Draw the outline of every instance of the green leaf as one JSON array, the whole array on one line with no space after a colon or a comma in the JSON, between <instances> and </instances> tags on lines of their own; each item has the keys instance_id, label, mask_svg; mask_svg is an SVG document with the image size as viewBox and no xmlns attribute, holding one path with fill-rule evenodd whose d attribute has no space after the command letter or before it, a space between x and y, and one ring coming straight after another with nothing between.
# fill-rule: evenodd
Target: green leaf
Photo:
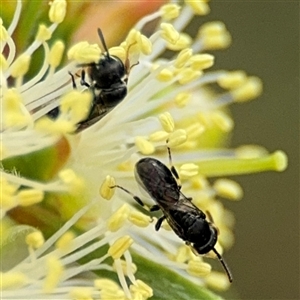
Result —
<instances>
[{"instance_id":1,"label":"green leaf","mask_svg":"<svg viewBox=\"0 0 300 300\"><path fill-rule=\"evenodd\" d=\"M221 300L222 298L200 285L196 285L168 268L165 267L152 261L148 260L141 256L133 253L133 262L137 265L138 269L137 273L135 274L137 278L142 280L150 286L153 290L154 294L151 300L162 300L160 299L169 300L199 300L203 299L208 300Z\"/></svg>"},{"instance_id":2,"label":"green leaf","mask_svg":"<svg viewBox=\"0 0 300 300\"><path fill-rule=\"evenodd\" d=\"M25 225L20 225L18 226L13 226L3 232L0 241L1 241L0 246L0 251L1 257L6 258L1 260L1 271L4 272L9 270L13 267L19 263L28 256L28 247L25 240L26 236L31 233L37 230L33 227Z\"/></svg>"},{"instance_id":3,"label":"green leaf","mask_svg":"<svg viewBox=\"0 0 300 300\"><path fill-rule=\"evenodd\" d=\"M29 153L8 158L1 161L3 169L10 172L15 172L21 175L20 176L40 181L46 181L53 177L62 167L66 162L69 156L70 152L70 146L68 142L65 138L62 138L55 143L55 144L40 150Z\"/></svg>"}]
</instances>

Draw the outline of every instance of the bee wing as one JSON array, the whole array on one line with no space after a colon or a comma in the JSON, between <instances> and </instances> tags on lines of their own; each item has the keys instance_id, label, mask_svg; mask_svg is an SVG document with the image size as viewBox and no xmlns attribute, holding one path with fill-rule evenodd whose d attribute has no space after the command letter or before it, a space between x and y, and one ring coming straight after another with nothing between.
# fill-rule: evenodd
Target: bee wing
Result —
<instances>
[{"instance_id":1,"label":"bee wing","mask_svg":"<svg viewBox=\"0 0 300 300\"><path fill-rule=\"evenodd\" d=\"M170 226L177 235L185 241L186 241L186 233L187 227L186 218L200 217L205 219L205 214L186 198L182 198L174 203L170 204L169 202L167 206L160 206L160 207L164 214Z\"/></svg>"}]
</instances>

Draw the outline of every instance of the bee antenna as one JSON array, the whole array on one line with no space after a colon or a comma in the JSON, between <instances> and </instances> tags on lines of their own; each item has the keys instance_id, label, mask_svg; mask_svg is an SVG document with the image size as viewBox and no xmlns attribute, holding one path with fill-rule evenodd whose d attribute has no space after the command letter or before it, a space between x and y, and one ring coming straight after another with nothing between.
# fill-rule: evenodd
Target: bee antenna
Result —
<instances>
[{"instance_id":1,"label":"bee antenna","mask_svg":"<svg viewBox=\"0 0 300 300\"><path fill-rule=\"evenodd\" d=\"M233 280L233 277L231 272L228 266L222 257L217 251L215 248L212 248L213 252L214 252L221 263L228 277L230 284Z\"/></svg>"},{"instance_id":2,"label":"bee antenna","mask_svg":"<svg viewBox=\"0 0 300 300\"><path fill-rule=\"evenodd\" d=\"M106 55L109 59L110 57L109 52L107 46L105 42L104 36L100 28L98 28L98 35L101 41L103 47L106 53Z\"/></svg>"}]
</instances>

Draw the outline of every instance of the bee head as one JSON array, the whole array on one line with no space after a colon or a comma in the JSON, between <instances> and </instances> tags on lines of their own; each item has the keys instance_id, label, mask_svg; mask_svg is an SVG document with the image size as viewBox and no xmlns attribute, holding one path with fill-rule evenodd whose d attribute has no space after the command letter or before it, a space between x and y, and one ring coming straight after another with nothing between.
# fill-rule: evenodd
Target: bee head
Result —
<instances>
[{"instance_id":1,"label":"bee head","mask_svg":"<svg viewBox=\"0 0 300 300\"><path fill-rule=\"evenodd\" d=\"M199 255L200 254L205 254L214 249L214 247L217 241L218 232L217 230L212 224L205 221L206 224L202 224L206 227L207 225L207 229L203 238L202 239L200 235L199 237L199 241L195 242L194 241L193 247Z\"/></svg>"}]
</instances>

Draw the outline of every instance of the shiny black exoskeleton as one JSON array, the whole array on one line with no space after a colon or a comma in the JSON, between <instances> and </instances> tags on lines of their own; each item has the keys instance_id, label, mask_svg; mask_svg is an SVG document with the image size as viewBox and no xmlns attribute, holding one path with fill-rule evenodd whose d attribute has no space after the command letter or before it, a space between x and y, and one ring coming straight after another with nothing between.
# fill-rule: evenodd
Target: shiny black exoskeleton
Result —
<instances>
[{"instance_id":1,"label":"shiny black exoskeleton","mask_svg":"<svg viewBox=\"0 0 300 300\"><path fill-rule=\"evenodd\" d=\"M88 87L93 92L93 101L90 113L84 121L80 122L78 127L77 132L90 126L100 119L122 101L127 94L127 85L129 69L128 59L127 58L125 64L116 56L109 54L102 31L98 28L98 34L105 52L97 63L83 64L79 65L82 67L87 67L87 72L83 69L81 73L81 85ZM90 79L90 83L85 81L86 72ZM72 76L73 85L76 89L76 85L73 77Z\"/></svg>"},{"instance_id":2,"label":"shiny black exoskeleton","mask_svg":"<svg viewBox=\"0 0 300 300\"><path fill-rule=\"evenodd\" d=\"M81 72L81 76L80 85L88 87L93 94L93 100L90 108L90 112L85 120L81 121L78 125L76 132L79 132L89 127L98 121L122 101L127 94L127 85L129 69L130 70L128 58L126 58L125 64L121 59L116 56L109 54L102 31L98 27L98 34L105 52L96 63L83 64L77 65L83 68ZM55 108L48 113L49 117L56 118L59 112L58 108ZM75 81L74 75L70 73L72 81L73 89L77 88ZM86 74L89 78L89 82L86 81Z\"/></svg>"},{"instance_id":3,"label":"shiny black exoskeleton","mask_svg":"<svg viewBox=\"0 0 300 300\"><path fill-rule=\"evenodd\" d=\"M160 228L162 221L166 219L171 227L177 235L185 241L193 245L193 248L200 254L204 254L212 250L217 241L217 230L206 219L206 215L193 204L192 203L190 198L186 198L180 191L180 187L177 183L169 168L159 161L153 158L143 158L135 165L135 176L137 181L146 191L157 204L164 214L158 221L156 225L156 231Z\"/></svg>"},{"instance_id":4,"label":"shiny black exoskeleton","mask_svg":"<svg viewBox=\"0 0 300 300\"><path fill-rule=\"evenodd\" d=\"M166 219L170 226L177 235L186 242L186 244L191 246L194 251L199 254L205 254L212 250L217 256L226 272L230 282L232 282L232 275L227 265L221 256L214 247L217 241L218 232L213 223L208 221L205 214L191 202L192 199L185 196L181 191L181 186L177 184L178 175L174 167L169 168L156 159L147 157L138 161L135 166L135 177L139 185L149 194L156 204L150 208L150 211L160 210L164 213L158 220L155 226L155 230L159 230L164 219ZM122 187L116 186L133 196L133 197L140 205L145 206L141 199ZM170 149L169 151L170 163L171 159Z\"/></svg>"}]
</instances>

